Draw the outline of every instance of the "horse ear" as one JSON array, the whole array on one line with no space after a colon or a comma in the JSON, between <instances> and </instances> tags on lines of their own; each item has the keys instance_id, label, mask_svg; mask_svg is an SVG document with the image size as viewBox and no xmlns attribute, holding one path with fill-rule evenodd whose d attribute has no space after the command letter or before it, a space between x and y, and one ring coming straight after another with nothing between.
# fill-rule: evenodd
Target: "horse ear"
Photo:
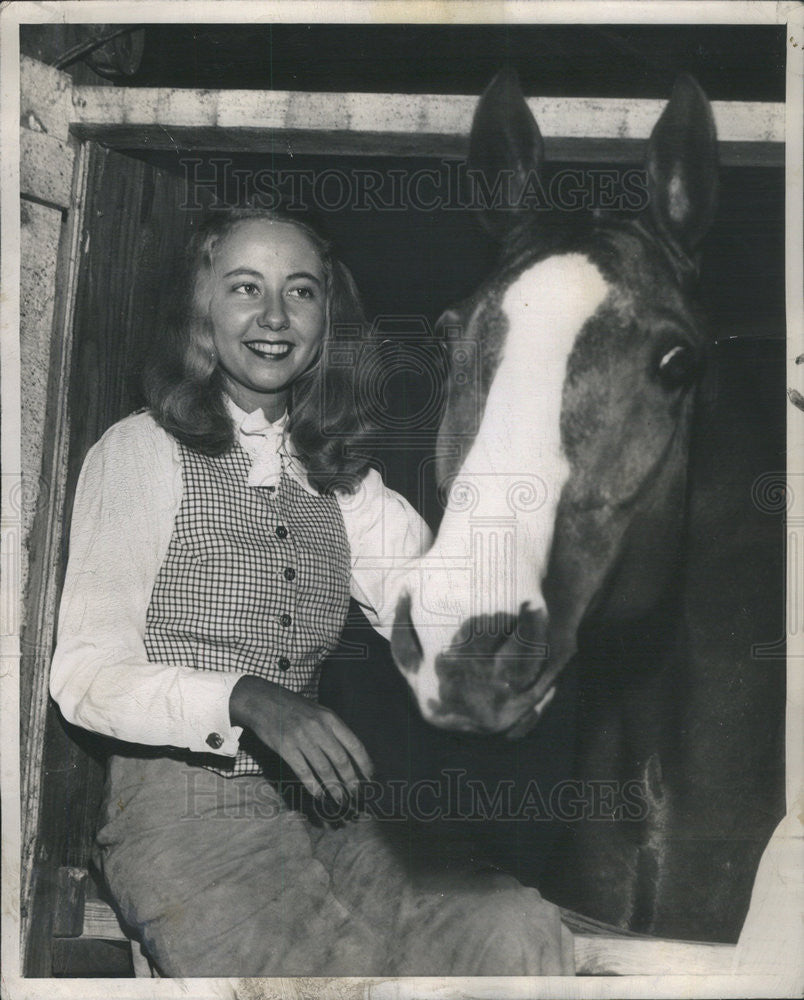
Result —
<instances>
[{"instance_id":1,"label":"horse ear","mask_svg":"<svg viewBox=\"0 0 804 1000\"><path fill-rule=\"evenodd\" d=\"M692 255L708 231L715 213L717 202L718 173L716 132L710 104L697 82L690 75L682 75L676 81L671 98L654 128L648 143L646 162L651 217L659 233L672 248L683 255Z\"/></svg>"},{"instance_id":2,"label":"horse ear","mask_svg":"<svg viewBox=\"0 0 804 1000\"><path fill-rule=\"evenodd\" d=\"M539 128L526 102L515 73L507 68L496 75L482 96L476 109L470 134L468 164L470 181L473 185L473 203L480 209L482 222L493 236L500 238L518 222L524 211L522 200L529 178L539 171L543 157L544 144Z\"/></svg>"}]
</instances>

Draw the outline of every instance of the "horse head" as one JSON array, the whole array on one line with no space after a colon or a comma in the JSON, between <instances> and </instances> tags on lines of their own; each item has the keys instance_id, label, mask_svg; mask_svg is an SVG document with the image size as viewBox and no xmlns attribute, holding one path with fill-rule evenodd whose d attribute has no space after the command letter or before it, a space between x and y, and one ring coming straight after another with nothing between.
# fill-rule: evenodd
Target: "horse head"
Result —
<instances>
[{"instance_id":1,"label":"horse head","mask_svg":"<svg viewBox=\"0 0 804 1000\"><path fill-rule=\"evenodd\" d=\"M709 102L691 77L680 78L647 143L647 206L630 217L527 210L527 194L542 169L543 141L515 78L506 73L494 79L477 106L470 138L469 170L496 199L482 211L484 224L504 245L500 269L469 299L441 319L477 348L478 365L468 374L459 342L452 351L446 408L438 436L437 475L447 503L433 548L410 566L402 584L392 635L392 652L426 719L436 726L468 732L522 734L536 723L577 648L579 630L590 620L608 622L648 612L668 584L683 522L688 447L695 394L708 346L691 294L699 246L715 214L717 179L716 135Z\"/></svg>"}]
</instances>

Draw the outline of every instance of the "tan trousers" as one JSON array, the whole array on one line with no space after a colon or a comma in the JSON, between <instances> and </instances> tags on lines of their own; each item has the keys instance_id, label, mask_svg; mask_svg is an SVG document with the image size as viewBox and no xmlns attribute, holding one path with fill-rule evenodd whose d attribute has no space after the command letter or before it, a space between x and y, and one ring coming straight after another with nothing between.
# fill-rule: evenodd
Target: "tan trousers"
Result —
<instances>
[{"instance_id":1,"label":"tan trousers","mask_svg":"<svg viewBox=\"0 0 804 1000\"><path fill-rule=\"evenodd\" d=\"M548 975L572 973L572 942L555 907L508 876L490 872L416 876L389 844L378 822L365 816L338 829L313 826L302 814L289 808L271 783L258 775L228 779L172 758L111 757L101 824L96 841L96 860L127 924L135 931L164 976L357 976Z\"/></svg>"}]
</instances>

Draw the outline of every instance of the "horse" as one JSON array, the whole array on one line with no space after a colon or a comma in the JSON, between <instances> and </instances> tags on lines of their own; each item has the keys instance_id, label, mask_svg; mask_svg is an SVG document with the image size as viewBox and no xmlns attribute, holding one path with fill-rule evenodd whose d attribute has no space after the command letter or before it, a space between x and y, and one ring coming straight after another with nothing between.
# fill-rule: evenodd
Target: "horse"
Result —
<instances>
[{"instance_id":1,"label":"horse","mask_svg":"<svg viewBox=\"0 0 804 1000\"><path fill-rule=\"evenodd\" d=\"M487 203L480 208L485 227L501 247L499 267L468 300L443 314L441 326L476 344L481 362L472 375L453 350L437 447L437 476L447 503L432 549L410 565L400 584L390 651L425 721L451 733L518 740L548 724L570 676L578 726L570 772L576 808L565 802L566 830L539 888L560 905L627 930L686 939L736 941L760 856L783 811L784 659L769 642L781 635L782 513L759 498L764 475L784 467L784 420L774 402L776 364L772 345L714 343L694 293L702 244L716 212L718 180L716 131L709 102L693 78L680 76L646 146L646 206L639 214L545 212L528 198L545 169L543 137L513 74L503 72L491 83L477 105L470 137L468 167Z\"/></svg>"}]
</instances>

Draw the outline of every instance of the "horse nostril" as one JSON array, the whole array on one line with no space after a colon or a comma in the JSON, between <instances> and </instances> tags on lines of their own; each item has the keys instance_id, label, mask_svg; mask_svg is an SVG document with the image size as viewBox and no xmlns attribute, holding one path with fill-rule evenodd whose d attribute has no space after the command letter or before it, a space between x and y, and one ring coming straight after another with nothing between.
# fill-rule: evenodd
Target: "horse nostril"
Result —
<instances>
[{"instance_id":1,"label":"horse nostril","mask_svg":"<svg viewBox=\"0 0 804 1000\"><path fill-rule=\"evenodd\" d=\"M502 665L502 675L513 691L522 692L532 687L543 667L545 657L537 652L530 648L524 649L513 640L509 640L496 654L496 658Z\"/></svg>"},{"instance_id":2,"label":"horse nostril","mask_svg":"<svg viewBox=\"0 0 804 1000\"><path fill-rule=\"evenodd\" d=\"M408 592L404 592L398 602L392 629L391 644L392 655L400 669L409 673L417 673L423 658L423 650L411 616L411 597Z\"/></svg>"},{"instance_id":3,"label":"horse nostril","mask_svg":"<svg viewBox=\"0 0 804 1000\"><path fill-rule=\"evenodd\" d=\"M506 681L514 691L523 691L531 687L543 669L549 653L549 648L546 640L547 632L547 618L543 610L533 610L523 607L520 612L516 629L500 646L495 653L495 660L501 669Z\"/></svg>"}]
</instances>

